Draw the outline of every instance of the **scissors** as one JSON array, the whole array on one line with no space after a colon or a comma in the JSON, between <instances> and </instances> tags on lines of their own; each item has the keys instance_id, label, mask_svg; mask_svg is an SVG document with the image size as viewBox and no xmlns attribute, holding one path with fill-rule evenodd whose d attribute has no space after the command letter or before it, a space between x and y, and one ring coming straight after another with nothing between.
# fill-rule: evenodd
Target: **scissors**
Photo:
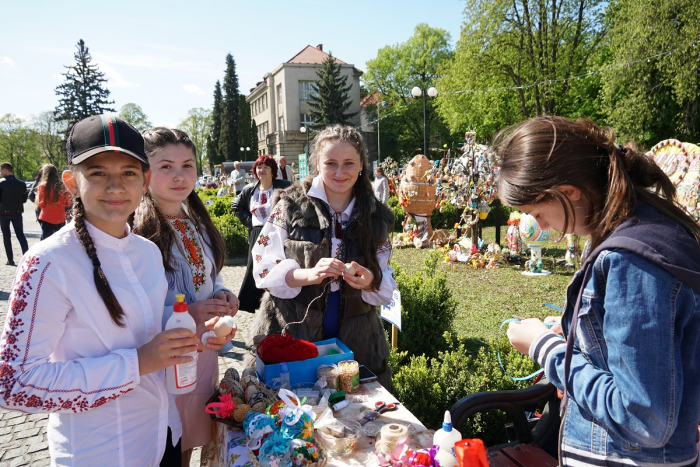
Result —
<instances>
[{"instance_id":1,"label":"scissors","mask_svg":"<svg viewBox=\"0 0 700 467\"><path fill-rule=\"evenodd\" d=\"M398 403L390 403L388 404L382 401L375 402L375 409L366 413L365 413L364 417L360 424L363 425L370 421L375 420L379 415L388 411L394 411L398 409Z\"/></svg>"}]
</instances>

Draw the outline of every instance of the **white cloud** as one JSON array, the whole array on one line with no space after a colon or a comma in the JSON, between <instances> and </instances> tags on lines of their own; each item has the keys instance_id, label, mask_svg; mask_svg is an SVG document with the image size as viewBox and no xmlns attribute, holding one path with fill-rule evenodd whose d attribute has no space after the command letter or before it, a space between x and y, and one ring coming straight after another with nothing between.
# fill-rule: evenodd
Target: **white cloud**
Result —
<instances>
[{"instance_id":1,"label":"white cloud","mask_svg":"<svg viewBox=\"0 0 700 467\"><path fill-rule=\"evenodd\" d=\"M121 75L115 68L109 65L104 62L97 62L100 71L104 72L107 77L109 81L109 86L116 88L133 88L140 86L136 83L131 82L122 77Z\"/></svg>"},{"instance_id":2,"label":"white cloud","mask_svg":"<svg viewBox=\"0 0 700 467\"><path fill-rule=\"evenodd\" d=\"M197 85L193 84L185 84L182 86L185 91L192 94L203 95L207 94Z\"/></svg>"},{"instance_id":3,"label":"white cloud","mask_svg":"<svg viewBox=\"0 0 700 467\"><path fill-rule=\"evenodd\" d=\"M12 69L14 69L18 68L16 64L10 57L4 56L0 56L0 66L6 67Z\"/></svg>"}]
</instances>

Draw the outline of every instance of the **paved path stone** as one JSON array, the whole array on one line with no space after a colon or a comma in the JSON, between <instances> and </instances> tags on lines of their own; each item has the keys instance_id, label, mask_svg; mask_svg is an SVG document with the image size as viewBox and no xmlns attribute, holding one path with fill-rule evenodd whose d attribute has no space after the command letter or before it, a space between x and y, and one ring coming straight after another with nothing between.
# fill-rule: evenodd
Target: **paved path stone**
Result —
<instances>
[{"instance_id":1,"label":"paved path stone","mask_svg":"<svg viewBox=\"0 0 700 467\"><path fill-rule=\"evenodd\" d=\"M47 414L27 414L0 409L0 467L36 466L41 467L50 465L46 434ZM239 312L236 318L238 329L233 349L229 352L219 355L219 366L221 374L230 366L243 370L243 358L248 351L243 344L252 326L254 314L243 312ZM16 270L15 267L5 265L6 260L4 250L0 247L0 323L4 324L7 312L9 295ZM237 294L245 273L245 266L243 261L229 261L232 265L223 267L222 274L225 285ZM30 246L39 241L41 234L41 229L35 217L33 203L28 201L25 205L24 222L24 232ZM14 261L18 263L22 253L13 231L13 247ZM195 450L190 466L199 466L199 450Z\"/></svg>"}]
</instances>

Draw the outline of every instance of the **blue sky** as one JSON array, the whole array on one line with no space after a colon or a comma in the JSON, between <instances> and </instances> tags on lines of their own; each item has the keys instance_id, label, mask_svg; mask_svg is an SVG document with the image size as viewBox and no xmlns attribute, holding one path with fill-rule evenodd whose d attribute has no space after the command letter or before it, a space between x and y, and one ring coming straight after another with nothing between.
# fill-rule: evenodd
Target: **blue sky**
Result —
<instances>
[{"instance_id":1,"label":"blue sky","mask_svg":"<svg viewBox=\"0 0 700 467\"><path fill-rule=\"evenodd\" d=\"M142 1L123 0L108 2L28 0L2 2L0 18L0 114L12 113L25 119L46 110L53 110L58 101L53 89L63 81L64 65L72 65L76 42L82 37L89 48L93 59L109 79L108 86L116 109L131 101L140 105L153 124L173 126L186 117L187 111L195 107L211 108L214 83L223 78L226 53L232 53L236 62L241 92L246 94L264 75L292 57L307 45L323 44L324 49L344 61L366 71L366 61L375 57L381 47L406 41L413 33L414 26L422 22L446 30L452 35L452 46L458 38L463 18L464 0L390 0L362 0L347 2L314 0L214 1Z\"/></svg>"}]
</instances>

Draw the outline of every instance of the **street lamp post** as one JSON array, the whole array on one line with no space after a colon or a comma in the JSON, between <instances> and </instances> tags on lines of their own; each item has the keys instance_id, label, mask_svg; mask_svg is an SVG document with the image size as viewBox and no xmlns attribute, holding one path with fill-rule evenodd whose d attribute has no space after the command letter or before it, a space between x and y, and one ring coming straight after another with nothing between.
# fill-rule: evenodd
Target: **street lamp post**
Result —
<instances>
[{"instance_id":1,"label":"street lamp post","mask_svg":"<svg viewBox=\"0 0 700 467\"><path fill-rule=\"evenodd\" d=\"M305 152L307 155L308 158L309 152L309 135L310 131L306 126L302 126L300 129L300 132L306 134L306 140L307 140Z\"/></svg>"},{"instance_id":2,"label":"street lamp post","mask_svg":"<svg viewBox=\"0 0 700 467\"><path fill-rule=\"evenodd\" d=\"M247 161L247 152L250 151L250 147L240 147L240 150L243 154L244 152L244 160Z\"/></svg>"},{"instance_id":3,"label":"street lamp post","mask_svg":"<svg viewBox=\"0 0 700 467\"><path fill-rule=\"evenodd\" d=\"M423 96L423 103L424 137L424 155L428 158L427 149L427 131L426 108L426 91L422 88L417 86L411 89L411 93L414 98L417 98ZM427 91L427 95L432 98L436 97L438 93L435 87L430 87Z\"/></svg>"}]
</instances>

